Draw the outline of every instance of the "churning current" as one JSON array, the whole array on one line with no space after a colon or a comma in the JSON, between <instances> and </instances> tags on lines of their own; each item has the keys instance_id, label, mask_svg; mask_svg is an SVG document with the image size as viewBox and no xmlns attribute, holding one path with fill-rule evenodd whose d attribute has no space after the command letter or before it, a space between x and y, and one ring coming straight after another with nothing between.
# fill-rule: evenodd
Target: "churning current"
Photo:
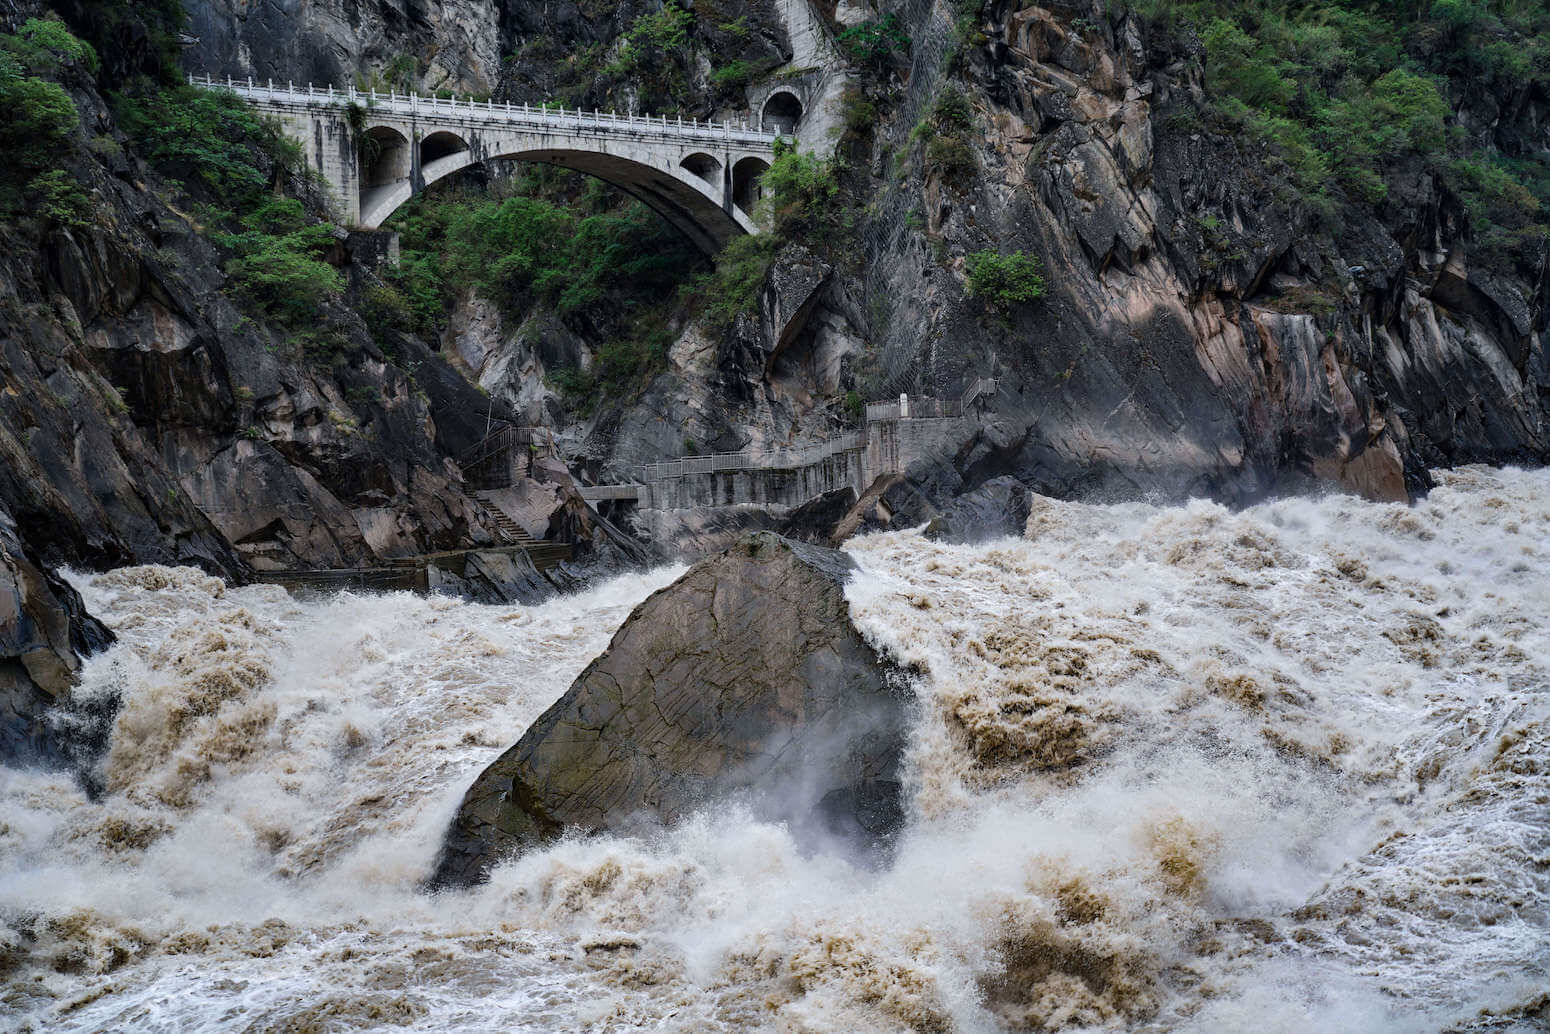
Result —
<instances>
[{"instance_id":1,"label":"churning current","mask_svg":"<svg viewBox=\"0 0 1550 1034\"><path fill-rule=\"evenodd\" d=\"M399 594L298 601L271 587L230 588L189 569L132 568L74 580L120 641L88 663L79 694L122 696L95 802L66 775L0 770L0 1027L45 1031L968 1031L1109 1029L1217 1032L1540 1031L1550 1015L1550 473L1468 468L1438 474L1439 487L1413 508L1332 497L1282 500L1236 513L1210 503L1090 505L1036 499L1025 537L962 547L895 532L849 543L861 571L846 590L857 623L875 645L917 668L918 713L910 753L911 824L883 872L797 850L784 830L721 807L653 839L573 838L500 867L485 887L431 897L420 889L448 820L471 779L564 690L640 601L683 569L636 574L538 607L486 606Z\"/></svg>"}]
</instances>

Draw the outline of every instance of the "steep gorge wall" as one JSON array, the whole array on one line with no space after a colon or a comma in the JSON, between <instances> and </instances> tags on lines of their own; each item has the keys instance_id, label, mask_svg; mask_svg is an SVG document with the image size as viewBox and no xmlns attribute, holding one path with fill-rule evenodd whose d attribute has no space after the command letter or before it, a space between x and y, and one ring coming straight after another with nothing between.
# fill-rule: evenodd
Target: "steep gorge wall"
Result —
<instances>
[{"instance_id":1,"label":"steep gorge wall","mask_svg":"<svg viewBox=\"0 0 1550 1034\"><path fill-rule=\"evenodd\" d=\"M774 447L819 437L835 429L846 390L881 399L904 391L949 397L978 375L999 378L992 417L946 467L916 474L917 487L938 500L1006 473L1053 495L1205 494L1237 502L1320 482L1392 500L1426 489L1428 467L1476 461L1541 463L1550 451L1543 270L1503 274L1475 261L1461 203L1421 168L1396 167L1384 206L1350 206L1331 227L1292 190L1285 165L1263 144L1215 119L1199 42L1163 36L1134 15L1101 3L985 6L965 45L953 5L914 0L873 9L842 5L836 25L892 11L911 34L908 61L865 89L878 117L834 137L857 225L853 241L795 241L784 248L766 285L760 318L740 320L724 335L691 324L670 348L666 370L635 400L601 406L569 424L566 437L576 463L603 478L626 477L636 464L690 452ZM491 390L528 400L544 397L543 373L587 345L552 327L514 331L484 322L476 348ZM1050 294L1003 317L965 294L966 256L987 249L1042 258ZM1469 131L1546 144L1546 99L1529 83L1516 98L1467 93L1454 99L1453 119ZM972 110L967 174L933 167L912 135L943 91L961 91Z\"/></svg>"},{"instance_id":2,"label":"steep gorge wall","mask_svg":"<svg viewBox=\"0 0 1550 1034\"><path fill-rule=\"evenodd\" d=\"M1323 231L1280 188L1284 180L1262 145L1203 129L1193 113L1205 105L1199 52L1169 52L1133 17L1112 17L1101 4L1023 8L997 3L986 10L985 45L968 48L961 73L919 90L913 74L899 118L871 142L874 174L918 117L917 98L954 84L972 99L975 174L960 183L915 165L900 183L882 186L884 221L867 235L870 281L859 290L882 313L871 325L886 389L940 390L978 372L998 373L997 421L964 452L959 472L970 482L1005 471L1055 493L1205 492L1231 499L1251 498L1291 475L1314 475L1387 499L1424 486L1428 464L1544 459L1550 440L1543 413L1550 386L1544 351L1544 279L1508 279L1471 264L1458 206L1432 181L1417 182L1384 216L1356 215L1334 233ZM963 295L964 255L988 247L1004 253L1023 248L1045 260L1050 297L1002 324ZM920 4L902 9L927 45L939 35L945 11ZM1515 110L1520 131L1544 140L1543 99L1529 98ZM918 232L900 223L900 209L913 213ZM930 54L921 54L915 72L929 70Z\"/></svg>"}]
</instances>

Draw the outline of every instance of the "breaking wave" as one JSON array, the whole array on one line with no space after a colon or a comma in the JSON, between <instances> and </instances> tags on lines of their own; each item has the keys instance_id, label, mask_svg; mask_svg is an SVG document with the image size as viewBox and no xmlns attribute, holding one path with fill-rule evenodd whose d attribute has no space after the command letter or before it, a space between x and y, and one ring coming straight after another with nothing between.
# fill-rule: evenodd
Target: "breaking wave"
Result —
<instances>
[{"instance_id":1,"label":"breaking wave","mask_svg":"<svg viewBox=\"0 0 1550 1034\"><path fill-rule=\"evenodd\" d=\"M485 887L431 897L419 889L463 790L576 676L640 600L682 572L664 568L535 607L493 607L398 594L297 601L274 587L231 588L193 571L136 567L74 581L120 642L87 664L80 696L122 700L94 802L64 775L0 769L0 1019L25 1031L359 1030L960 1031L1115 1029L1216 1032L1539 1030L1550 1016L1550 628L1550 473L1468 468L1438 475L1439 488L1414 508L1332 497L1284 500L1235 513L1210 503L1098 506L1036 499L1026 537L960 547L898 532L853 541L852 612L872 642L918 668L921 707L910 750L911 821L886 872L800 851L784 829L720 807L653 838L571 838L500 867Z\"/></svg>"}]
</instances>

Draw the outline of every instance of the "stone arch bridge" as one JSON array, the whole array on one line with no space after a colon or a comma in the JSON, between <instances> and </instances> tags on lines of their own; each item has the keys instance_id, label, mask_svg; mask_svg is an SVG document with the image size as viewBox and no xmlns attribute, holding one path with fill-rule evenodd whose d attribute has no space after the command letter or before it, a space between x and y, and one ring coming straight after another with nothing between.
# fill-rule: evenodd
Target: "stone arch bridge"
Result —
<instances>
[{"instance_id":1,"label":"stone arch bridge","mask_svg":"<svg viewBox=\"0 0 1550 1034\"><path fill-rule=\"evenodd\" d=\"M304 145L307 163L327 181L341 222L367 229L378 227L400 206L430 184L467 166L498 158L538 161L587 173L612 184L651 207L708 253L721 249L735 234L760 232L750 213L782 131L791 132L786 119L767 131L752 125L639 116L371 91L190 77L192 85L231 90L280 123Z\"/></svg>"}]
</instances>

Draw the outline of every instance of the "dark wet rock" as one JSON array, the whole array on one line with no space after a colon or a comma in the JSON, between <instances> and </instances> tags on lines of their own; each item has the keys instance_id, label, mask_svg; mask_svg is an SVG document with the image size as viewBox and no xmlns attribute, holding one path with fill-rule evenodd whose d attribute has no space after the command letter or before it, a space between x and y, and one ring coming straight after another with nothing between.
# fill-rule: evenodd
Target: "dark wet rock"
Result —
<instances>
[{"instance_id":1,"label":"dark wet rock","mask_svg":"<svg viewBox=\"0 0 1550 1034\"><path fill-rule=\"evenodd\" d=\"M742 797L762 817L789 823L795 835L810 846L837 840L861 849L874 848L903 821L899 768L908 722L908 698L890 682L888 667L852 625L842 588L854 565L845 554L757 532L696 567L637 607L607 649L518 741L479 776L464 798L444 844L433 880L438 885L464 885L479 880L492 864L524 848L557 837L564 829L630 831L676 821L692 811L732 797Z\"/></svg>"},{"instance_id":2,"label":"dark wet rock","mask_svg":"<svg viewBox=\"0 0 1550 1034\"><path fill-rule=\"evenodd\" d=\"M788 538L825 545L835 545L834 536L839 524L856 504L857 496L853 489L846 487L823 494L803 505L793 509L785 515L779 527L779 533Z\"/></svg>"},{"instance_id":3,"label":"dark wet rock","mask_svg":"<svg viewBox=\"0 0 1550 1034\"><path fill-rule=\"evenodd\" d=\"M524 550L508 549L471 552L458 556L455 562L432 563L427 566L427 587L430 592L461 597L474 602L496 604L518 603L531 605L542 602L555 596L560 589L537 568Z\"/></svg>"},{"instance_id":4,"label":"dark wet rock","mask_svg":"<svg viewBox=\"0 0 1550 1034\"><path fill-rule=\"evenodd\" d=\"M0 762L61 766L75 760L76 751L66 732L53 722L50 712L67 703L83 658L106 647L114 638L107 628L88 614L78 593L60 578L37 567L25 555L13 521L6 511L0 508Z\"/></svg>"},{"instance_id":5,"label":"dark wet rock","mask_svg":"<svg viewBox=\"0 0 1550 1034\"><path fill-rule=\"evenodd\" d=\"M942 512L930 521L927 530L928 536L953 542L972 543L1009 535L1021 536L1030 512L1030 491L1014 478L1003 475L953 499Z\"/></svg>"}]
</instances>

